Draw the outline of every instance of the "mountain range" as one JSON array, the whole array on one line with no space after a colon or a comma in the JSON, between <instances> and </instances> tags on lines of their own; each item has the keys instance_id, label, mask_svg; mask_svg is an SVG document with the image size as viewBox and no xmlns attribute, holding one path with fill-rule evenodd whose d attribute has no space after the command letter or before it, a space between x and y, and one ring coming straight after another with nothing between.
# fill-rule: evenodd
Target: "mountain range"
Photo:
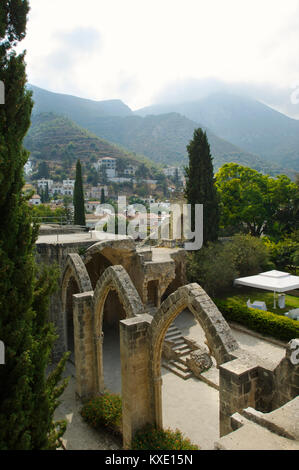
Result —
<instances>
[{"instance_id":1,"label":"mountain range","mask_svg":"<svg viewBox=\"0 0 299 470\"><path fill-rule=\"evenodd\" d=\"M24 140L25 147L30 151L32 156L38 160L55 161L60 163L69 161L69 164L75 163L78 158L83 161L94 162L103 157L111 157L124 160L129 164L133 164L148 163L149 167L152 163L143 158L129 152L107 141L96 136L79 126L68 118L62 115L58 115L51 112L45 113L32 114L31 126Z\"/></svg>"},{"instance_id":2,"label":"mountain range","mask_svg":"<svg viewBox=\"0 0 299 470\"><path fill-rule=\"evenodd\" d=\"M187 164L187 154L186 147L191 139L195 128L202 127L207 133L216 170L226 162L236 162L270 174L285 173L292 174L299 169L299 121L289 118L265 105L247 98L223 93L213 95L199 101L164 105L156 105L133 112L129 107L120 100L95 101L47 91L31 85L34 100L33 119L37 114L50 112L56 115L62 115L100 138L112 143L120 145L130 152L144 155L156 163L174 165Z\"/></svg>"},{"instance_id":3,"label":"mountain range","mask_svg":"<svg viewBox=\"0 0 299 470\"><path fill-rule=\"evenodd\" d=\"M264 160L272 161L281 166L299 171L299 121L291 118L253 99L227 93L216 93L197 101L179 103L155 105L141 109L136 112L139 116L158 115L165 113L176 112L196 122L201 122L219 137L226 140L250 153L258 155Z\"/></svg>"}]
</instances>

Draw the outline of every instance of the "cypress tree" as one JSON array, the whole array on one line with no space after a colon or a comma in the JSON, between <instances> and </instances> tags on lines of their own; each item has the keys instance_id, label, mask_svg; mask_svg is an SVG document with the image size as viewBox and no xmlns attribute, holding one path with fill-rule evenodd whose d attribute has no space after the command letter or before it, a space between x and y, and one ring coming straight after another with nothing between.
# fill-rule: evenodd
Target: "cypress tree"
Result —
<instances>
[{"instance_id":1,"label":"cypress tree","mask_svg":"<svg viewBox=\"0 0 299 470\"><path fill-rule=\"evenodd\" d=\"M219 221L219 215L218 198L213 171L213 167L211 154L206 132L199 128L194 130L193 138L187 147L189 159L189 166L185 168L186 176L186 183L185 194L188 204L192 204L192 218L191 227L194 232L194 214L195 204L203 204L203 243L206 244L210 241L216 241L218 237Z\"/></svg>"},{"instance_id":2,"label":"cypress tree","mask_svg":"<svg viewBox=\"0 0 299 470\"><path fill-rule=\"evenodd\" d=\"M45 193L44 196L46 204L48 201L49 203L50 198L49 196L49 192L48 183L46 183Z\"/></svg>"},{"instance_id":3,"label":"cypress tree","mask_svg":"<svg viewBox=\"0 0 299 470\"><path fill-rule=\"evenodd\" d=\"M73 199L74 209L74 225L81 225L85 226L86 224L85 215L84 196L82 178L82 172L80 160L78 160L76 166L76 177L75 182Z\"/></svg>"},{"instance_id":4,"label":"cypress tree","mask_svg":"<svg viewBox=\"0 0 299 470\"><path fill-rule=\"evenodd\" d=\"M101 190L101 201L100 199L101 204L105 204L106 200L105 202L105 192L103 187Z\"/></svg>"},{"instance_id":5,"label":"cypress tree","mask_svg":"<svg viewBox=\"0 0 299 470\"><path fill-rule=\"evenodd\" d=\"M49 362L49 355L55 339L54 328L47 320L49 297L55 287L57 273L52 270L38 272L34 259L34 247L38 232L38 227L32 223L32 210L28 204L28 196L22 195L22 188L24 184L23 169L29 155L21 143L29 127L32 107L31 93L25 89L26 79L24 53L17 55L13 48L25 37L26 23L29 6L27 0L7 0L0 3L0 79L5 85L5 104L0 106L0 338L5 344L5 365L0 366L0 450L18 450L55 448L57 439L63 432L64 426L56 425L52 420L58 397L66 384L57 387L66 357L60 363L50 376L46 378L46 368Z\"/></svg>"}]
</instances>

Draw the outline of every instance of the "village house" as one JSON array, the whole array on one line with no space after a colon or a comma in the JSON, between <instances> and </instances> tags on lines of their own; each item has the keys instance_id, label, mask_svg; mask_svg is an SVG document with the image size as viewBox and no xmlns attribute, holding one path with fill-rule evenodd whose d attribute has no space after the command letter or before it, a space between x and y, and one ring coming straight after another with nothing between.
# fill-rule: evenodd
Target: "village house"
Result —
<instances>
[{"instance_id":1,"label":"village house","mask_svg":"<svg viewBox=\"0 0 299 470\"><path fill-rule=\"evenodd\" d=\"M29 198L29 204L35 206L40 205L41 203L41 198L38 194L34 194L31 198L30 200Z\"/></svg>"}]
</instances>

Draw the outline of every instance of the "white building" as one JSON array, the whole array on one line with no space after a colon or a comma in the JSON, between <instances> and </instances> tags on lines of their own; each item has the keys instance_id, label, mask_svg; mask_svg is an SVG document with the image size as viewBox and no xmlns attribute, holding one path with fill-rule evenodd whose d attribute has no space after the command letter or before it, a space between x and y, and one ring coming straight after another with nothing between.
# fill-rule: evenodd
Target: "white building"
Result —
<instances>
[{"instance_id":1,"label":"white building","mask_svg":"<svg viewBox=\"0 0 299 470\"><path fill-rule=\"evenodd\" d=\"M63 187L66 189L72 188L73 189L75 184L75 180L69 179L65 180L63 180Z\"/></svg>"},{"instance_id":2,"label":"white building","mask_svg":"<svg viewBox=\"0 0 299 470\"><path fill-rule=\"evenodd\" d=\"M86 199L92 199L90 200L97 199L101 199L102 193L102 189L104 189L104 193L105 197L108 197L108 187L106 186L97 185L96 187L93 187L86 189L85 193Z\"/></svg>"},{"instance_id":3,"label":"white building","mask_svg":"<svg viewBox=\"0 0 299 470\"><path fill-rule=\"evenodd\" d=\"M27 176L30 176L32 174L33 170L33 166L31 161L29 159L24 166L24 171Z\"/></svg>"},{"instance_id":4,"label":"white building","mask_svg":"<svg viewBox=\"0 0 299 470\"><path fill-rule=\"evenodd\" d=\"M47 184L48 186L48 190L51 191L53 187L54 181L50 179L45 179L43 178L37 181L37 185L39 189L46 190Z\"/></svg>"},{"instance_id":5,"label":"white building","mask_svg":"<svg viewBox=\"0 0 299 470\"><path fill-rule=\"evenodd\" d=\"M104 157L106 158L101 158L98 162L98 163L100 167L105 166L106 169L116 169L116 158L108 157Z\"/></svg>"},{"instance_id":6,"label":"white building","mask_svg":"<svg viewBox=\"0 0 299 470\"><path fill-rule=\"evenodd\" d=\"M85 207L86 211L91 212L93 212L94 213L101 204L99 201L89 201L85 203Z\"/></svg>"},{"instance_id":7,"label":"white building","mask_svg":"<svg viewBox=\"0 0 299 470\"><path fill-rule=\"evenodd\" d=\"M106 169L106 173L108 178L114 178L116 175L116 165L117 159L115 158L109 157L105 157L98 160L97 164L94 165L98 170L103 167Z\"/></svg>"},{"instance_id":8,"label":"white building","mask_svg":"<svg viewBox=\"0 0 299 470\"><path fill-rule=\"evenodd\" d=\"M137 168L132 166L127 167L124 171L124 174L130 176L134 176L136 172Z\"/></svg>"},{"instance_id":9,"label":"white building","mask_svg":"<svg viewBox=\"0 0 299 470\"><path fill-rule=\"evenodd\" d=\"M120 183L131 182L131 179L130 178L122 177L109 177L107 174L109 181L116 183Z\"/></svg>"},{"instance_id":10,"label":"white building","mask_svg":"<svg viewBox=\"0 0 299 470\"><path fill-rule=\"evenodd\" d=\"M180 180L183 180L184 178L184 172L182 168L178 167L168 167L164 169L163 168L163 173L168 177L174 177L176 173L176 169L178 171L178 175Z\"/></svg>"},{"instance_id":11,"label":"white building","mask_svg":"<svg viewBox=\"0 0 299 470\"><path fill-rule=\"evenodd\" d=\"M41 199L39 195L38 194L34 194L36 195L33 195L31 199L29 201L30 204L36 206L36 205L40 205L41 203Z\"/></svg>"},{"instance_id":12,"label":"white building","mask_svg":"<svg viewBox=\"0 0 299 470\"><path fill-rule=\"evenodd\" d=\"M50 193L53 195L72 196L73 196L75 181L76 180L72 180L68 179L67 180L63 180L63 183L57 183L51 187Z\"/></svg>"}]
</instances>

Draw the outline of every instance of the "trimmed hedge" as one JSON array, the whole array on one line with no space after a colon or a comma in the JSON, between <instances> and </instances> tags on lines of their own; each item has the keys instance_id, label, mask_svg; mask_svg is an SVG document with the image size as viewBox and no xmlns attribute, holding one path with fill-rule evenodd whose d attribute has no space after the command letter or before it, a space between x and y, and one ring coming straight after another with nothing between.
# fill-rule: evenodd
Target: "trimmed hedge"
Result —
<instances>
[{"instance_id":1,"label":"trimmed hedge","mask_svg":"<svg viewBox=\"0 0 299 470\"><path fill-rule=\"evenodd\" d=\"M132 443L132 450L199 450L199 447L196 445L191 443L190 439L183 436L183 434L177 428L174 432L170 429L160 429L149 425L144 428L136 433Z\"/></svg>"},{"instance_id":2,"label":"trimmed hedge","mask_svg":"<svg viewBox=\"0 0 299 470\"><path fill-rule=\"evenodd\" d=\"M80 412L84 420L95 429L99 429L105 427L117 435L121 434L122 422L122 403L120 395L106 392L100 396L96 397L87 402L82 408Z\"/></svg>"},{"instance_id":3,"label":"trimmed hedge","mask_svg":"<svg viewBox=\"0 0 299 470\"><path fill-rule=\"evenodd\" d=\"M225 300L219 299L214 299L214 302L221 312L226 320L235 322L245 326L254 331L277 339L283 341L289 341L295 338L299 338L299 321L291 319L287 317L270 312L249 308L236 299Z\"/></svg>"}]
</instances>

